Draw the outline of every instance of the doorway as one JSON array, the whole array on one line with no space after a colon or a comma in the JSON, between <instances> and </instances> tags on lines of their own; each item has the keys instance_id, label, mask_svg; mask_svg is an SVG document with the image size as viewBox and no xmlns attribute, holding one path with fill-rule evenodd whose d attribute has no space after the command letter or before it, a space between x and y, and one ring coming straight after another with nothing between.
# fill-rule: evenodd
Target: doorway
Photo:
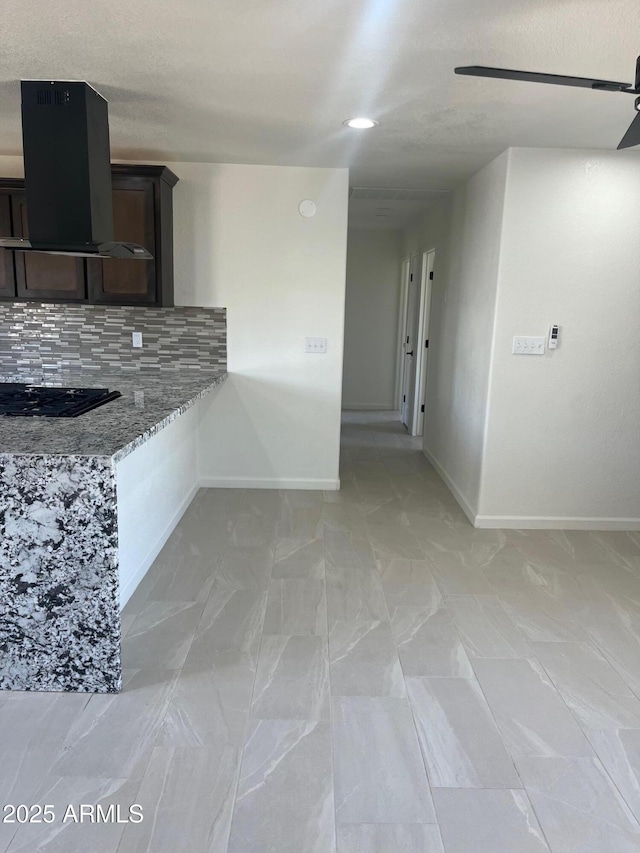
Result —
<instances>
[{"instance_id":1,"label":"doorway","mask_svg":"<svg viewBox=\"0 0 640 853\"><path fill-rule=\"evenodd\" d=\"M435 250L429 250L403 261L402 274L403 284L400 317L400 323L402 331L400 338L401 344L399 355L399 407L401 415L401 421L411 436L423 435L428 366L431 299L435 257Z\"/></svg>"}]
</instances>

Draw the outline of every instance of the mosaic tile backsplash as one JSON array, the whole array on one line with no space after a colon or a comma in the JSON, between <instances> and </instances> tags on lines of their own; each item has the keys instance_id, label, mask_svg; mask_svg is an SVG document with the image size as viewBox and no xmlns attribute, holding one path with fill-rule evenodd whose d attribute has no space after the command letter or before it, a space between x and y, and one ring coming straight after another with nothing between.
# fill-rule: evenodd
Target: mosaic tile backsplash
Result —
<instances>
[{"instance_id":1,"label":"mosaic tile backsplash","mask_svg":"<svg viewBox=\"0 0 640 853\"><path fill-rule=\"evenodd\" d=\"M8 367L13 372L35 373L60 370L81 372L94 370L169 371L192 369L226 369L226 309L187 307L164 308L26 303L0 303L0 373ZM132 347L132 331L143 332L143 347L137 350Z\"/></svg>"}]
</instances>

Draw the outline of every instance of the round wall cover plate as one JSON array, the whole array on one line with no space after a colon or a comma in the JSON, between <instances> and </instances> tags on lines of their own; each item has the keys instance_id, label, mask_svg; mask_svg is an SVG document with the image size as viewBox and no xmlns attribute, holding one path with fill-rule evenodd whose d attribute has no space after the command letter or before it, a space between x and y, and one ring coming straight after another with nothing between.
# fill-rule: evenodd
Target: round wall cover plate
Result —
<instances>
[{"instance_id":1,"label":"round wall cover plate","mask_svg":"<svg viewBox=\"0 0 640 853\"><path fill-rule=\"evenodd\" d=\"M298 209L301 216L308 218L313 217L316 213L316 204L312 200L306 199L300 202Z\"/></svg>"}]
</instances>

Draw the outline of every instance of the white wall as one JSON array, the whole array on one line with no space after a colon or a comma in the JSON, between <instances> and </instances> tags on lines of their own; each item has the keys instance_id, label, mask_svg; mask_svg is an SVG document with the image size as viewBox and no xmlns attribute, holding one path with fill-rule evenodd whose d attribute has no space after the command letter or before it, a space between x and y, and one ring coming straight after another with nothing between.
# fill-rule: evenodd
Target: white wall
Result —
<instances>
[{"instance_id":1,"label":"white wall","mask_svg":"<svg viewBox=\"0 0 640 853\"><path fill-rule=\"evenodd\" d=\"M403 258L432 248L436 250L431 309L430 337L424 434L424 452L437 468L467 513L473 517L477 512L481 477L488 387L507 162L506 152L484 168L405 233Z\"/></svg>"},{"instance_id":2,"label":"white wall","mask_svg":"<svg viewBox=\"0 0 640 853\"><path fill-rule=\"evenodd\" d=\"M22 156L0 155L0 173L3 177L16 178L20 178L24 177L24 169Z\"/></svg>"},{"instance_id":3,"label":"white wall","mask_svg":"<svg viewBox=\"0 0 640 853\"><path fill-rule=\"evenodd\" d=\"M397 335L401 277L401 232L395 231L350 229L348 233L347 252L343 382L342 389L343 409L395 409L395 385L398 341Z\"/></svg>"},{"instance_id":4,"label":"white wall","mask_svg":"<svg viewBox=\"0 0 640 853\"><path fill-rule=\"evenodd\" d=\"M116 467L120 602L123 608L198 490L197 442L198 408L208 398L203 398L157 434L119 462ZM215 390L208 397L218 397Z\"/></svg>"},{"instance_id":5,"label":"white wall","mask_svg":"<svg viewBox=\"0 0 640 853\"><path fill-rule=\"evenodd\" d=\"M338 488L348 197L348 170L193 163L168 163L180 179L174 191L175 304L227 308L229 378L214 401L204 402L200 440L200 474L203 485L333 489ZM21 157L0 157L0 174L20 177L23 173ZM305 354L304 337L328 337L327 355ZM297 212L300 200L314 199L318 214L306 220Z\"/></svg>"},{"instance_id":6,"label":"white wall","mask_svg":"<svg viewBox=\"0 0 640 853\"><path fill-rule=\"evenodd\" d=\"M213 401L205 403L200 434L200 472L203 485L329 489L338 488L348 189L348 170L181 163L169 164L180 178L174 192L176 304L227 307L229 378ZM327 355L304 353L305 336L327 337ZM317 202L317 216L307 219L298 214L299 201L309 198Z\"/></svg>"},{"instance_id":7,"label":"white wall","mask_svg":"<svg viewBox=\"0 0 640 853\"><path fill-rule=\"evenodd\" d=\"M638 526L640 513L640 157L635 153L588 151L515 149L510 151L505 209L488 422L478 522L483 525L629 527ZM513 335L546 335L554 322L561 326L560 347L541 358L511 355Z\"/></svg>"}]
</instances>

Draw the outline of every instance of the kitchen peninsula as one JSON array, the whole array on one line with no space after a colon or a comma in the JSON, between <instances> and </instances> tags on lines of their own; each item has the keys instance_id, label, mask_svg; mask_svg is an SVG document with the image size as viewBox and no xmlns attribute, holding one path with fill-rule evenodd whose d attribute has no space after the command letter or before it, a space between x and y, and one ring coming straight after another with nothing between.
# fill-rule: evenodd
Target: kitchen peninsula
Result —
<instances>
[{"instance_id":1,"label":"kitchen peninsula","mask_svg":"<svg viewBox=\"0 0 640 853\"><path fill-rule=\"evenodd\" d=\"M194 331L206 309L133 309L137 326L160 321L172 326L171 344L175 349L172 369L142 369L123 358L127 371L100 363L100 354L85 355L77 371L48 355L58 369L34 369L28 358L3 359L0 369L0 382L20 382L78 388L100 387L120 391L122 396L75 418L0 417L0 689L117 693L121 685L120 634L121 585L130 593L142 577L136 566L127 565L127 551L136 551L135 537L144 536L144 515L155 512L153 505L139 506L135 483L146 480L149 495L171 492L172 484L164 481L163 459L181 445L196 451L197 403L226 379L226 349L224 312L209 309L221 333L214 339L219 362L201 350L199 360L190 353L185 356L185 342L201 336L211 351L212 329ZM70 311L99 322L113 321L113 308L66 306L56 315L56 306L39 307L51 326L60 325L54 348L66 349ZM169 506L175 522L198 487L194 464L192 482L185 481L175 507ZM167 363L166 343L146 351L149 362ZM17 305L10 322L21 316L20 340L25 341L24 313L36 310ZM147 553L154 543L141 543L140 553ZM128 331L118 327L117 334L125 338ZM2 318L0 314L0 352L2 348ZM165 505L163 525L168 517ZM111 361L115 347L109 348Z\"/></svg>"}]
</instances>

